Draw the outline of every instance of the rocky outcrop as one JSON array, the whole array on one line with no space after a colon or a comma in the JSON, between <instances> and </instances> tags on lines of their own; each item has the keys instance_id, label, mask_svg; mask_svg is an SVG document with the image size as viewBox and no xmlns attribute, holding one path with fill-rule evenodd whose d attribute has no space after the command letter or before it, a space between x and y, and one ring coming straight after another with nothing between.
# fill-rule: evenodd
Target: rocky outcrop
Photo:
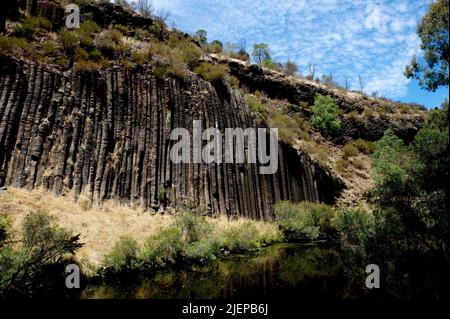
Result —
<instances>
[{"instance_id":1,"label":"rocky outcrop","mask_svg":"<svg viewBox=\"0 0 450 319\"><path fill-rule=\"evenodd\" d=\"M107 2L101 5L80 2L78 5L80 9L81 21L91 20L96 22L101 28L106 29L110 26L119 24L125 26L131 26L135 28L143 28L148 27L153 24L153 20L150 18L143 17L128 9L122 6ZM77 4L77 2L54 0L6 0L5 6L7 11L2 16L15 21L19 19L18 8L19 8L31 15L45 17L51 22L53 30L58 30L64 26L66 14L64 5L71 3ZM0 18L0 32L2 31L1 26L1 16Z\"/></svg>"},{"instance_id":2,"label":"rocky outcrop","mask_svg":"<svg viewBox=\"0 0 450 319\"><path fill-rule=\"evenodd\" d=\"M275 175L260 175L258 164L174 164L169 157L169 151L174 142L169 137L171 130L177 127L187 128L192 135L193 119L201 120L204 128L217 126L222 132L226 128L244 128L256 126L256 122L240 94L226 85L212 85L193 75L184 80L162 79L116 66L105 70L90 72L60 71L34 62L20 61L0 54L0 173L4 184L27 188L44 187L62 195L72 194L76 197L84 193L96 204L110 198L156 210L169 207L195 206L202 207L212 215L222 214L263 219L271 218L271 205L278 200L333 202L341 187L340 182L311 161L308 156L284 145L279 144L279 169Z\"/></svg>"},{"instance_id":3,"label":"rocky outcrop","mask_svg":"<svg viewBox=\"0 0 450 319\"><path fill-rule=\"evenodd\" d=\"M283 74L254 65L250 65L238 60L211 55L212 61L227 64L230 69L230 73L238 78L241 84L245 86L250 92L260 91L265 93L269 98L274 99L286 100L295 105L303 103L313 106L316 94L331 96L336 102L340 109L346 113L355 112L360 115L365 109L378 110L388 110L380 117L363 117L351 118L341 115L340 119L343 123L342 134L334 142L344 144L352 139L362 138L371 141L379 140L387 129L391 129L394 133L407 142L412 141L417 133L424 124L423 116L418 113L400 116L394 114L397 106L392 103L379 99L371 98L358 93L341 90L308 80L293 80ZM307 110L303 110L301 116L309 116Z\"/></svg>"}]
</instances>

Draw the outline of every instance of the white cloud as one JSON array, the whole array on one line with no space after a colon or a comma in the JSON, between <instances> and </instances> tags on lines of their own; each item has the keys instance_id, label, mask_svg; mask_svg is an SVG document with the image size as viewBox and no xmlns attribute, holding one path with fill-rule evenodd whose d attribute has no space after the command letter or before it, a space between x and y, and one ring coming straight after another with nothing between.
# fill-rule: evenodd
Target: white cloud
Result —
<instances>
[{"instance_id":1,"label":"white cloud","mask_svg":"<svg viewBox=\"0 0 450 319\"><path fill-rule=\"evenodd\" d=\"M219 39L225 42L237 42L243 38L247 40L248 51L255 42L267 42L272 50L276 59L283 61L290 59L296 61L305 74L308 63L316 63L319 74L331 74L343 83L347 77L357 88L357 75L361 74L365 78L367 92L377 91L381 94L394 98L404 96L409 81L403 75L404 66L409 62L413 54L418 51L420 43L416 34L416 24L427 9L430 0L339 0L318 0L314 1L298 0L227 0L154 0L155 8L168 10L172 14L172 18L183 31L190 32L202 28L208 31L210 40Z\"/></svg>"}]
</instances>

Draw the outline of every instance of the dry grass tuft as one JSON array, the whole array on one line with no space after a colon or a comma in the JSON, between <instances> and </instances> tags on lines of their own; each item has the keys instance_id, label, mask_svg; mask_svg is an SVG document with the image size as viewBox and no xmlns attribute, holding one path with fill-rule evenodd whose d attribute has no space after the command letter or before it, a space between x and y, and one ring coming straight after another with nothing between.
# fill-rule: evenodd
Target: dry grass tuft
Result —
<instances>
[{"instance_id":1,"label":"dry grass tuft","mask_svg":"<svg viewBox=\"0 0 450 319\"><path fill-rule=\"evenodd\" d=\"M13 230L18 230L24 218L29 212L36 211L46 212L55 218L55 222L59 225L81 235L80 240L85 244L77 255L77 259L98 265L104 254L110 250L121 236L131 236L142 244L148 236L157 232L161 226L170 225L173 221L172 217L167 215L153 215L140 209L125 207L114 201L108 201L104 203L102 208L90 208L86 201L86 197L82 196L78 202L74 202L70 197L58 197L42 189L37 189L30 192L24 189L8 188L7 192L0 196L0 213L5 213L11 217Z\"/></svg>"}]
</instances>

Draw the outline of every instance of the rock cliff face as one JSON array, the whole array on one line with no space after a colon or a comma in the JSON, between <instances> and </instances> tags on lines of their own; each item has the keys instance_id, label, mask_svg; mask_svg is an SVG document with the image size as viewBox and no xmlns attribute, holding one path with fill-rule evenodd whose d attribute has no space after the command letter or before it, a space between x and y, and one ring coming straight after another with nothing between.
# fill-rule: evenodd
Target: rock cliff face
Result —
<instances>
[{"instance_id":1,"label":"rock cliff face","mask_svg":"<svg viewBox=\"0 0 450 319\"><path fill-rule=\"evenodd\" d=\"M345 112L353 112L360 113L367 109L384 109L395 108L394 104L378 99L373 99L360 94L345 91L341 92L339 90L330 88L312 81L301 80L291 81L283 74L262 68L257 65L248 65L240 61L219 57L212 55L212 59L217 62L227 64L230 68L230 73L238 78L241 84L245 85L250 91L261 91L267 94L270 98L277 99L284 99L295 105L303 102L313 106L316 94L328 95L332 97L340 108ZM391 129L395 134L407 142L412 141L417 133L424 125L424 118L417 112L409 116L403 115L398 118L390 114L380 117L352 118L343 116L339 117L342 122L342 134L334 140L335 143L344 144L350 140L360 138L371 141L375 141L379 140L387 129ZM303 112L302 117L307 117L310 115Z\"/></svg>"},{"instance_id":2,"label":"rock cliff face","mask_svg":"<svg viewBox=\"0 0 450 319\"><path fill-rule=\"evenodd\" d=\"M195 206L204 207L211 215L222 214L263 219L271 218L271 205L278 200L333 202L342 185L329 174L314 164L306 154L302 154L287 146L279 144L279 169L275 175L260 175L258 164L174 164L169 157L169 150L176 141L171 141L169 135L173 128L180 127L188 129L192 133L193 120L201 120L203 128L216 127L223 132L225 128L239 128L255 127L256 123L241 95L225 85L212 85L193 75L184 80L158 79L143 72L134 72L118 67L92 72L59 71L34 62L22 61L0 54L0 183L31 189L41 186L60 194L87 195L95 204L112 197L153 210L170 207Z\"/></svg>"}]
</instances>

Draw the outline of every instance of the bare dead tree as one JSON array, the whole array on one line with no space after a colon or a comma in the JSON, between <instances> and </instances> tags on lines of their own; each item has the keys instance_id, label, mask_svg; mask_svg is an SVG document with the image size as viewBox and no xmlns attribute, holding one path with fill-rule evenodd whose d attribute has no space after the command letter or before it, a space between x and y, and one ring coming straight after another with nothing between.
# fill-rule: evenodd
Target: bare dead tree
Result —
<instances>
[{"instance_id":1,"label":"bare dead tree","mask_svg":"<svg viewBox=\"0 0 450 319\"><path fill-rule=\"evenodd\" d=\"M360 88L360 92L363 93L364 85L363 79L362 78L360 74L358 74L358 79Z\"/></svg>"},{"instance_id":2,"label":"bare dead tree","mask_svg":"<svg viewBox=\"0 0 450 319\"><path fill-rule=\"evenodd\" d=\"M315 64L311 64L308 66L309 70L309 76L311 80L314 80L316 66Z\"/></svg>"},{"instance_id":3,"label":"bare dead tree","mask_svg":"<svg viewBox=\"0 0 450 319\"><path fill-rule=\"evenodd\" d=\"M158 12L157 10L156 16L158 16L161 20L162 22L166 23L170 16L170 12L165 10L159 10Z\"/></svg>"},{"instance_id":4,"label":"bare dead tree","mask_svg":"<svg viewBox=\"0 0 450 319\"><path fill-rule=\"evenodd\" d=\"M137 0L136 5L136 11L144 17L148 18L152 16L154 12L154 8L153 4L151 0Z\"/></svg>"}]
</instances>

